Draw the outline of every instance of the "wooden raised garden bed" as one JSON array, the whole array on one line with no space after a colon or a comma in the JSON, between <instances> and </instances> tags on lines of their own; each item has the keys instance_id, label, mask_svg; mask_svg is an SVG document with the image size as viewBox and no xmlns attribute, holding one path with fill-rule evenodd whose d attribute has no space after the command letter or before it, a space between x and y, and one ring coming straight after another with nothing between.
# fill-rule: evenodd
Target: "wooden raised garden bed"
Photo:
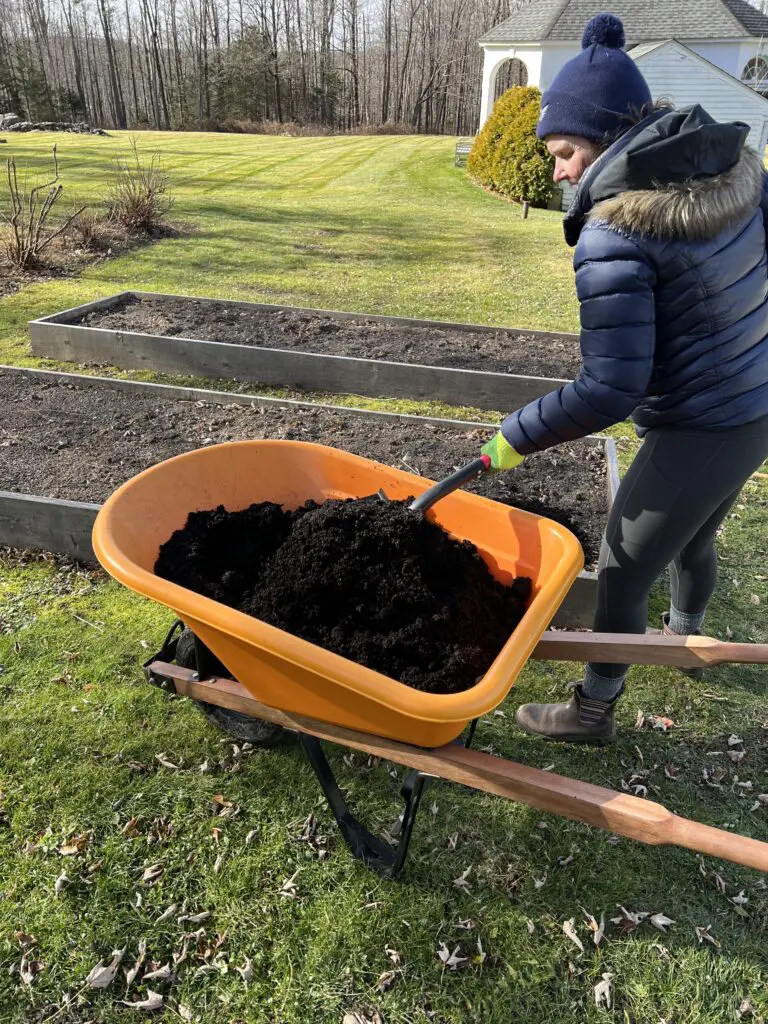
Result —
<instances>
[{"instance_id":1,"label":"wooden raised garden bed","mask_svg":"<svg viewBox=\"0 0 768 1024\"><path fill-rule=\"evenodd\" d=\"M209 299L199 299L129 291L35 320L28 324L34 355L52 359L220 379L226 378L305 390L442 401L454 405L509 411L547 393L577 375L580 360L577 336L464 324Z\"/></svg>"},{"instance_id":2,"label":"wooden raised garden bed","mask_svg":"<svg viewBox=\"0 0 768 1024\"><path fill-rule=\"evenodd\" d=\"M100 503L123 481L163 459L203 445L245 438L284 438L329 444L434 478L469 460L494 429L492 425L372 412L321 405L56 372L0 367L0 400L5 411L0 429L0 475L6 489L0 492L0 545L45 550L91 561L90 530ZM603 525L619 481L615 445L610 439L587 438L532 457L514 472L482 479L471 487L489 497L556 518L573 529L584 545L588 568L594 569ZM556 623L573 626L591 625L596 589L596 573L585 570L572 587Z\"/></svg>"}]
</instances>

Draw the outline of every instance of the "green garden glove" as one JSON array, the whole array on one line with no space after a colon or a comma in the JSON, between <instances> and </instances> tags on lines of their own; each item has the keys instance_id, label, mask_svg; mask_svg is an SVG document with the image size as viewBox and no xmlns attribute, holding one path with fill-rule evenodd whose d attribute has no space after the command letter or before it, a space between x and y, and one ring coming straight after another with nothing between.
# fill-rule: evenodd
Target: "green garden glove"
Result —
<instances>
[{"instance_id":1,"label":"green garden glove","mask_svg":"<svg viewBox=\"0 0 768 1024\"><path fill-rule=\"evenodd\" d=\"M520 455L508 442L500 430L496 435L481 448L481 454L486 455L492 461L488 471L493 473L514 469L524 461L524 456Z\"/></svg>"}]
</instances>

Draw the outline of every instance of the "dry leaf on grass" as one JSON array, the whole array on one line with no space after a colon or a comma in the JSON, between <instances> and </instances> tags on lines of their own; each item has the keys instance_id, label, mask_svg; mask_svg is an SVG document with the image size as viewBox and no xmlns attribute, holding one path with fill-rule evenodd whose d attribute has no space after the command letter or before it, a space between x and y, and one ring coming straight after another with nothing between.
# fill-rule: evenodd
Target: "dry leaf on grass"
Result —
<instances>
[{"instance_id":1,"label":"dry leaf on grass","mask_svg":"<svg viewBox=\"0 0 768 1024\"><path fill-rule=\"evenodd\" d=\"M189 923L196 924L200 924L208 920L212 915L212 911L204 911L194 914L185 914L178 917L176 922L179 924Z\"/></svg>"},{"instance_id":2,"label":"dry leaf on grass","mask_svg":"<svg viewBox=\"0 0 768 1024\"><path fill-rule=\"evenodd\" d=\"M605 925L605 918L602 912L599 925L594 916L582 908L582 910L585 915L587 925L593 933L593 942L595 946L599 946L604 937Z\"/></svg>"},{"instance_id":3,"label":"dry leaf on grass","mask_svg":"<svg viewBox=\"0 0 768 1024\"><path fill-rule=\"evenodd\" d=\"M96 989L104 989L110 986L117 975L120 964L126 952L126 948L119 950L113 950L112 960L106 967L102 960L92 968L86 979L86 985L91 988Z\"/></svg>"},{"instance_id":4,"label":"dry leaf on grass","mask_svg":"<svg viewBox=\"0 0 768 1024\"><path fill-rule=\"evenodd\" d=\"M137 958L132 968L124 971L126 979L126 994L134 982L140 971L146 957L147 945L146 939L140 939L138 946L138 953Z\"/></svg>"},{"instance_id":5,"label":"dry leaf on grass","mask_svg":"<svg viewBox=\"0 0 768 1024\"><path fill-rule=\"evenodd\" d=\"M437 955L445 967L454 970L468 962L468 958L460 955L461 946L457 945L451 953L445 943L441 942L437 951Z\"/></svg>"},{"instance_id":6,"label":"dry leaf on grass","mask_svg":"<svg viewBox=\"0 0 768 1024\"><path fill-rule=\"evenodd\" d=\"M86 832L72 837L65 842L59 849L59 853L63 856L75 856L83 851L87 845L89 840L89 836Z\"/></svg>"},{"instance_id":7,"label":"dry leaf on grass","mask_svg":"<svg viewBox=\"0 0 768 1024\"><path fill-rule=\"evenodd\" d=\"M173 971L169 962L160 967L152 970L144 974L142 981L144 982L152 980L156 980L167 981L173 977Z\"/></svg>"},{"instance_id":8,"label":"dry leaf on grass","mask_svg":"<svg viewBox=\"0 0 768 1024\"><path fill-rule=\"evenodd\" d=\"M245 838L245 845L249 845L256 839L258 834L256 829L251 829L247 834Z\"/></svg>"},{"instance_id":9,"label":"dry leaf on grass","mask_svg":"<svg viewBox=\"0 0 768 1024\"><path fill-rule=\"evenodd\" d=\"M472 869L472 864L469 867L465 869L459 877L453 880L453 886L467 893L471 893L471 889L468 881L468 877Z\"/></svg>"},{"instance_id":10,"label":"dry leaf on grass","mask_svg":"<svg viewBox=\"0 0 768 1024\"><path fill-rule=\"evenodd\" d=\"M630 913L626 908L621 905L617 905L621 912L621 916L611 919L612 923L620 926L622 933L627 934L632 932L649 916L648 912L640 912Z\"/></svg>"},{"instance_id":11,"label":"dry leaf on grass","mask_svg":"<svg viewBox=\"0 0 768 1024\"><path fill-rule=\"evenodd\" d=\"M526 919L526 926L529 934L532 935L535 933L535 923L530 919Z\"/></svg>"},{"instance_id":12,"label":"dry leaf on grass","mask_svg":"<svg viewBox=\"0 0 768 1024\"><path fill-rule=\"evenodd\" d=\"M613 974L609 972L602 973L602 979L594 988L594 993L595 1003L598 1008L602 1006L609 1010L612 1008L613 996L613 986L612 984Z\"/></svg>"},{"instance_id":13,"label":"dry leaf on grass","mask_svg":"<svg viewBox=\"0 0 768 1024\"><path fill-rule=\"evenodd\" d=\"M746 756L746 752L743 750L728 750L727 753L728 758L730 759L732 763L737 764L741 762L744 758Z\"/></svg>"},{"instance_id":14,"label":"dry leaf on grass","mask_svg":"<svg viewBox=\"0 0 768 1024\"><path fill-rule=\"evenodd\" d=\"M38 944L35 936L21 931L13 931L13 937L19 944L22 949L28 949Z\"/></svg>"},{"instance_id":15,"label":"dry leaf on grass","mask_svg":"<svg viewBox=\"0 0 768 1024\"><path fill-rule=\"evenodd\" d=\"M155 924L160 924L170 919L177 913L179 906L177 903L173 903L155 920Z\"/></svg>"},{"instance_id":16,"label":"dry leaf on grass","mask_svg":"<svg viewBox=\"0 0 768 1024\"><path fill-rule=\"evenodd\" d=\"M396 965L400 964L401 960L401 955L398 951L393 948L389 947L385 947L385 953L391 962Z\"/></svg>"},{"instance_id":17,"label":"dry leaf on grass","mask_svg":"<svg viewBox=\"0 0 768 1024\"><path fill-rule=\"evenodd\" d=\"M562 929L565 934L579 949L583 953L585 952L583 944L575 930L575 917L563 922Z\"/></svg>"},{"instance_id":18,"label":"dry leaf on grass","mask_svg":"<svg viewBox=\"0 0 768 1024\"><path fill-rule=\"evenodd\" d=\"M179 770L180 765L173 763L168 757L165 751L155 754L155 758L163 767L174 770Z\"/></svg>"},{"instance_id":19,"label":"dry leaf on grass","mask_svg":"<svg viewBox=\"0 0 768 1024\"><path fill-rule=\"evenodd\" d=\"M382 972L379 976L377 984L379 991L384 992L391 988L396 978L396 973L391 970Z\"/></svg>"},{"instance_id":20,"label":"dry leaf on grass","mask_svg":"<svg viewBox=\"0 0 768 1024\"><path fill-rule=\"evenodd\" d=\"M539 890L543 887L547 880L547 875L545 874L541 879L534 877L533 881L535 890Z\"/></svg>"},{"instance_id":21,"label":"dry leaf on grass","mask_svg":"<svg viewBox=\"0 0 768 1024\"><path fill-rule=\"evenodd\" d=\"M179 1015L187 1024L191 1024L195 1019L193 1011L183 1004L178 1004L177 1011Z\"/></svg>"},{"instance_id":22,"label":"dry leaf on grass","mask_svg":"<svg viewBox=\"0 0 768 1024\"><path fill-rule=\"evenodd\" d=\"M730 898L730 902L739 907L746 905L749 901L749 897L746 896L744 890L742 890L735 896Z\"/></svg>"},{"instance_id":23,"label":"dry leaf on grass","mask_svg":"<svg viewBox=\"0 0 768 1024\"><path fill-rule=\"evenodd\" d=\"M744 744L743 738L735 734L731 734L728 738L727 743L729 747L739 746Z\"/></svg>"},{"instance_id":24,"label":"dry leaf on grass","mask_svg":"<svg viewBox=\"0 0 768 1024\"><path fill-rule=\"evenodd\" d=\"M44 964L40 961L29 959L29 953L24 952L18 968L21 981L26 985L31 987L37 975L44 970Z\"/></svg>"},{"instance_id":25,"label":"dry leaf on grass","mask_svg":"<svg viewBox=\"0 0 768 1024\"><path fill-rule=\"evenodd\" d=\"M676 921L667 917L667 916L662 913L658 913L650 916L650 923L656 928L663 933L666 933L666 928L671 925L675 925Z\"/></svg>"},{"instance_id":26,"label":"dry leaf on grass","mask_svg":"<svg viewBox=\"0 0 768 1024\"><path fill-rule=\"evenodd\" d=\"M144 869L141 880L144 882L151 883L155 881L161 877L164 871L164 865L161 863L156 863L149 866Z\"/></svg>"},{"instance_id":27,"label":"dry leaf on grass","mask_svg":"<svg viewBox=\"0 0 768 1024\"><path fill-rule=\"evenodd\" d=\"M300 870L297 870L290 878L284 880L278 894L284 897L299 900L298 889L295 880Z\"/></svg>"},{"instance_id":28,"label":"dry leaf on grass","mask_svg":"<svg viewBox=\"0 0 768 1024\"><path fill-rule=\"evenodd\" d=\"M147 989L146 999L134 1002L123 1000L121 1001L123 1005L139 1010L150 1012L160 1009L164 1006L164 999L162 995L151 990Z\"/></svg>"},{"instance_id":29,"label":"dry leaf on grass","mask_svg":"<svg viewBox=\"0 0 768 1024\"><path fill-rule=\"evenodd\" d=\"M247 988L253 978L253 967L251 959L246 959L244 966L234 968L240 975Z\"/></svg>"},{"instance_id":30,"label":"dry leaf on grass","mask_svg":"<svg viewBox=\"0 0 768 1024\"><path fill-rule=\"evenodd\" d=\"M71 884L71 881L64 871L56 880L54 886L54 891L56 895L61 894L67 885Z\"/></svg>"},{"instance_id":31,"label":"dry leaf on grass","mask_svg":"<svg viewBox=\"0 0 768 1024\"><path fill-rule=\"evenodd\" d=\"M705 941L717 949L721 948L721 944L711 933L711 924L704 927L696 927L695 930L699 943L702 945Z\"/></svg>"}]
</instances>

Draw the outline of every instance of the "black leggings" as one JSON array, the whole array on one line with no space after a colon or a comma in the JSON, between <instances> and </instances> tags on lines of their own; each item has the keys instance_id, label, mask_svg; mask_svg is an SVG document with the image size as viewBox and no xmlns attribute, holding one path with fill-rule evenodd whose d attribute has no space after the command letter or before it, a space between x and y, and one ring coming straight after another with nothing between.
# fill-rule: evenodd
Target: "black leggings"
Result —
<instances>
[{"instance_id":1,"label":"black leggings","mask_svg":"<svg viewBox=\"0 0 768 1024\"><path fill-rule=\"evenodd\" d=\"M644 633L647 626L649 593L654 582L669 565L672 603L678 611L692 614L703 613L716 585L717 565L714 543L717 530L736 500L744 483L768 455L768 416L750 424L721 431L686 430L659 428L649 432L621 484L608 521L600 552L597 605L594 627L595 631ZM615 678L624 674L628 666L616 664L596 664L591 667L601 676Z\"/></svg>"}]
</instances>

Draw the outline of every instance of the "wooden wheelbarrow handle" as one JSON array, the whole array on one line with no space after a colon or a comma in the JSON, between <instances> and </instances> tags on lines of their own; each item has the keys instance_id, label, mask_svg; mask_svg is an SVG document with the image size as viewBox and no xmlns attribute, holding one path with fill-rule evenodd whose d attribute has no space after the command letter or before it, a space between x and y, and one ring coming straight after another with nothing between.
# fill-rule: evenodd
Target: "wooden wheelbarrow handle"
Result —
<instances>
[{"instance_id":1,"label":"wooden wheelbarrow handle","mask_svg":"<svg viewBox=\"0 0 768 1024\"><path fill-rule=\"evenodd\" d=\"M429 750L357 732L269 707L252 698L238 682L221 678L198 681L194 673L175 665L155 662L149 667L153 672L172 680L178 693L266 720L290 730L302 732L416 769L428 774L520 802L571 819L581 821L651 845L676 845L768 872L768 844L676 816L658 803L610 790L452 744Z\"/></svg>"},{"instance_id":2,"label":"wooden wheelbarrow handle","mask_svg":"<svg viewBox=\"0 0 768 1024\"><path fill-rule=\"evenodd\" d=\"M706 636L667 636L659 634L634 634L546 631L531 655L534 659L642 665L659 665L692 668L705 668L725 663L768 664L768 644L756 644L725 642Z\"/></svg>"}]
</instances>

